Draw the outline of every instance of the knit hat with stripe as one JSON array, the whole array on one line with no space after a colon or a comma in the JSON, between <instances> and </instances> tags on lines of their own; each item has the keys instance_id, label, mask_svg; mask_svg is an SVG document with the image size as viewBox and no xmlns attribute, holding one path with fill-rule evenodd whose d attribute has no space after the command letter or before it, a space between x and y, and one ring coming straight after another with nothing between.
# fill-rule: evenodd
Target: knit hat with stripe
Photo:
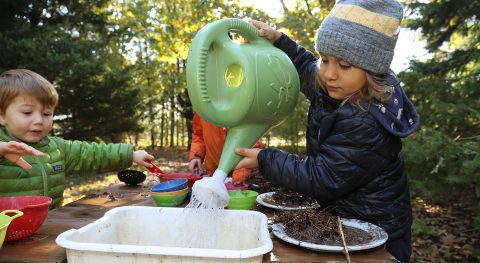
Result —
<instances>
[{"instance_id":1,"label":"knit hat with stripe","mask_svg":"<svg viewBox=\"0 0 480 263\"><path fill-rule=\"evenodd\" d=\"M403 15L403 9L401 4L394 0L338 0L329 14L322 23L317 32L316 43L316 48L318 52L337 57L359 67L374 73L386 73L388 70L392 61L397 38L400 31L400 25Z\"/></svg>"}]
</instances>

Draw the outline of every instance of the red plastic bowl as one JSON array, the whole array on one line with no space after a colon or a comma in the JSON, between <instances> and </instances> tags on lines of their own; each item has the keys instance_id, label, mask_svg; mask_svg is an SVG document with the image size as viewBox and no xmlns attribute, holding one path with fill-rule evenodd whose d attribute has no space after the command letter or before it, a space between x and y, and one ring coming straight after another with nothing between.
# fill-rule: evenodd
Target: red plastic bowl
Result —
<instances>
[{"instance_id":1,"label":"red plastic bowl","mask_svg":"<svg viewBox=\"0 0 480 263\"><path fill-rule=\"evenodd\" d=\"M7 230L5 241L12 241L21 239L31 235L42 225L48 214L48 210L53 198L46 196L15 196L13 197L0 197L0 211L13 209L22 211L24 215L12 221Z\"/></svg>"},{"instance_id":2,"label":"red plastic bowl","mask_svg":"<svg viewBox=\"0 0 480 263\"><path fill-rule=\"evenodd\" d=\"M155 174L160 180L160 182L170 181L171 180L184 178L188 179L187 187L190 188L192 187L195 182L196 181L202 179L202 176L198 174L192 173L173 173L163 174L155 173Z\"/></svg>"}]
</instances>

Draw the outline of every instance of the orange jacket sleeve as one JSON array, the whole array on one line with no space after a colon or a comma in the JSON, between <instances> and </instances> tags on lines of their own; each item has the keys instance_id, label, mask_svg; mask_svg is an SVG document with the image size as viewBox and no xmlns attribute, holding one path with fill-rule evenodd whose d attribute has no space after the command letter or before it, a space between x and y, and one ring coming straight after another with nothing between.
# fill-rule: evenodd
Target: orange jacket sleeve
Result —
<instances>
[{"instance_id":1,"label":"orange jacket sleeve","mask_svg":"<svg viewBox=\"0 0 480 263\"><path fill-rule=\"evenodd\" d=\"M192 137L192 142L189 156L189 160L191 160L195 158L201 158L203 162L203 160L205 156L205 143L203 135L202 121L200 117L195 112L194 115L192 123L193 132Z\"/></svg>"}]
</instances>

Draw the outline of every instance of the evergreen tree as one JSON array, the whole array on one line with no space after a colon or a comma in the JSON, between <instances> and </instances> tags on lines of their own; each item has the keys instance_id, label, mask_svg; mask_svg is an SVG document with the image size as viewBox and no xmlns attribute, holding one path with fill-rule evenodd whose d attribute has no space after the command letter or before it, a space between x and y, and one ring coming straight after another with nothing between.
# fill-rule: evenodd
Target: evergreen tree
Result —
<instances>
[{"instance_id":1,"label":"evergreen tree","mask_svg":"<svg viewBox=\"0 0 480 263\"><path fill-rule=\"evenodd\" d=\"M408 6L411 13L407 25L411 28L420 31L427 44L427 48L433 57L425 61L413 61L409 69L399 75L408 93L414 100L421 119L421 130L407 139L404 151L414 192L433 201L439 202L443 201L454 202L478 208L480 196L480 96L480 35L479 20L480 0L438 0L434 1L411 1ZM480 213L476 224L480 228Z\"/></svg>"},{"instance_id":2,"label":"evergreen tree","mask_svg":"<svg viewBox=\"0 0 480 263\"><path fill-rule=\"evenodd\" d=\"M58 0L28 1L5 0L0 2L0 47L0 70L16 68L28 68L41 74L54 84L60 96L59 105L56 112L57 117L54 133L69 139L108 140L118 141L123 132L139 129L135 119L135 109L139 103L138 93L131 84L130 68L123 57L111 42L109 30L110 26L107 21L110 12L108 8L110 1L62 1Z\"/></svg>"}]
</instances>

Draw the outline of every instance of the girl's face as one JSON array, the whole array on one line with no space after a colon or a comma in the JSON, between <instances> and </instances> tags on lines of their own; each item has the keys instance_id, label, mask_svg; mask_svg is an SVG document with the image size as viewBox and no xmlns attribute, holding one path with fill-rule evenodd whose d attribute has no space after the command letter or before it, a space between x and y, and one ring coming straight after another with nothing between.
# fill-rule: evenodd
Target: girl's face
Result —
<instances>
[{"instance_id":1,"label":"girl's face","mask_svg":"<svg viewBox=\"0 0 480 263\"><path fill-rule=\"evenodd\" d=\"M319 73L320 79L328 93L329 96L335 99L340 100L346 99L360 90L367 85L366 71L347 62L328 55L321 54L321 61L319 69Z\"/></svg>"},{"instance_id":2,"label":"girl's face","mask_svg":"<svg viewBox=\"0 0 480 263\"><path fill-rule=\"evenodd\" d=\"M39 141L49 133L52 127L54 108L46 106L41 103L33 96L19 94L21 95L16 96L9 106L7 108L5 112L0 112L0 122L5 128L9 135L24 142L35 143Z\"/></svg>"}]
</instances>

